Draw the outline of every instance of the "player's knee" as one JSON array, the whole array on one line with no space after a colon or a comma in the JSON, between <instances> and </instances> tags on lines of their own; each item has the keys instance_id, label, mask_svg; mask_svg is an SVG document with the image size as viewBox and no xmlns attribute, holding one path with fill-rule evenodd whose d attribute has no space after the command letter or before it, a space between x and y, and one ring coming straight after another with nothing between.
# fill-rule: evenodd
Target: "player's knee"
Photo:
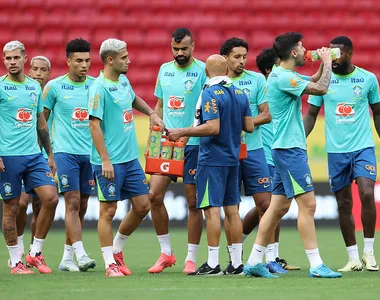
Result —
<instances>
[{"instance_id":1,"label":"player's knee","mask_svg":"<svg viewBox=\"0 0 380 300\"><path fill-rule=\"evenodd\" d=\"M13 204L9 206L7 210L4 210L3 215L13 218L17 218L17 217L20 212L20 206L15 204Z\"/></svg>"},{"instance_id":2,"label":"player's knee","mask_svg":"<svg viewBox=\"0 0 380 300\"><path fill-rule=\"evenodd\" d=\"M196 198L192 198L188 199L188 207L190 212L198 212L198 210L196 206Z\"/></svg>"},{"instance_id":3,"label":"player's knee","mask_svg":"<svg viewBox=\"0 0 380 300\"><path fill-rule=\"evenodd\" d=\"M71 201L66 202L66 213L73 214L78 214L80 210L80 206L79 199L71 199Z\"/></svg>"},{"instance_id":4,"label":"player's knee","mask_svg":"<svg viewBox=\"0 0 380 300\"><path fill-rule=\"evenodd\" d=\"M164 196L162 193L153 191L149 191L149 200L152 206L152 207L157 206L159 206L163 204Z\"/></svg>"},{"instance_id":5,"label":"player's knee","mask_svg":"<svg viewBox=\"0 0 380 300\"><path fill-rule=\"evenodd\" d=\"M352 212L352 201L348 198L341 198L337 200L338 210L339 214L351 214Z\"/></svg>"},{"instance_id":6,"label":"player's knee","mask_svg":"<svg viewBox=\"0 0 380 300\"><path fill-rule=\"evenodd\" d=\"M54 195L50 196L46 202L46 207L50 209L55 211L56 208L58 204L59 200L58 195L56 195L52 194Z\"/></svg>"},{"instance_id":7,"label":"player's knee","mask_svg":"<svg viewBox=\"0 0 380 300\"><path fill-rule=\"evenodd\" d=\"M112 220L114 218L116 211L117 207L113 206L110 206L106 208L102 208L100 211L100 217L103 218Z\"/></svg>"},{"instance_id":8,"label":"player's knee","mask_svg":"<svg viewBox=\"0 0 380 300\"><path fill-rule=\"evenodd\" d=\"M263 201L257 203L257 207L261 215L262 215L268 210L270 203L270 199Z\"/></svg>"},{"instance_id":9,"label":"player's knee","mask_svg":"<svg viewBox=\"0 0 380 300\"><path fill-rule=\"evenodd\" d=\"M149 201L145 201L141 203L140 203L136 206L133 208L139 216L144 217L149 213L150 209L150 205Z\"/></svg>"},{"instance_id":10,"label":"player's knee","mask_svg":"<svg viewBox=\"0 0 380 300\"><path fill-rule=\"evenodd\" d=\"M363 206L366 205L374 205L374 194L373 189L369 188L368 188L364 190L360 193L360 198Z\"/></svg>"}]
</instances>

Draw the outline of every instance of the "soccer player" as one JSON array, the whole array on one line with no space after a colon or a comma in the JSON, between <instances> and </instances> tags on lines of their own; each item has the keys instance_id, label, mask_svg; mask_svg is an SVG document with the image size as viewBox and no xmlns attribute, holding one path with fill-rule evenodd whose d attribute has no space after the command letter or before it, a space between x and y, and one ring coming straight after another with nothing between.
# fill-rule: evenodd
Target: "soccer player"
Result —
<instances>
[{"instance_id":1,"label":"soccer player","mask_svg":"<svg viewBox=\"0 0 380 300\"><path fill-rule=\"evenodd\" d=\"M155 93L158 100L155 110L164 121L167 128L179 128L192 126L197 101L206 79L204 63L194 58L193 53L195 46L191 32L186 28L177 28L172 35L171 44L174 61L162 64L158 75ZM196 255L198 250L203 224L202 212L196 209L196 200L195 177L199 147L199 138L184 139L186 144L185 153L185 164L183 181L189 210L188 219L188 251L184 266L184 273L194 272L196 268ZM164 197L171 180L176 181L176 178L166 176L152 175L150 181L150 187L149 196L151 204L151 211L152 219L161 248L161 255L154 265L147 271L151 273L159 273L176 263L176 259L171 248L168 224L168 215L164 203Z\"/></svg>"},{"instance_id":2,"label":"soccer player","mask_svg":"<svg viewBox=\"0 0 380 300\"><path fill-rule=\"evenodd\" d=\"M35 232L36 226L36 222L39 212L41 208L41 202L35 193L30 194L25 193L24 185L20 197L20 209L17 218L17 222L18 244L20 252L24 255L24 251L23 234L28 220L27 213L27 208L30 201L32 199L33 214L30 226L32 234L32 238L29 251L31 249ZM36 56L31 59L29 72L29 76L40 83L41 89L42 91L49 79L50 75L51 64L48 58L44 56ZM49 158L43 148L42 151L45 159ZM49 118L48 122L48 127L51 128L51 118ZM50 135L50 140L52 146L52 145L51 133Z\"/></svg>"},{"instance_id":3,"label":"soccer player","mask_svg":"<svg viewBox=\"0 0 380 300\"><path fill-rule=\"evenodd\" d=\"M246 275L270 278L277 278L278 276L269 273L262 261L266 248L282 216L287 212L294 196L299 208L298 219L298 227L310 265L309 277L315 277L332 278L341 277L340 273L334 272L324 265L318 251L314 220L315 208L316 204L313 185L307 160L306 147L306 138L301 115L301 94L308 94L322 95L326 93L330 82L331 74L331 51L327 48L317 49L318 53L324 65L321 77L316 83L302 79L295 71L297 66L303 66L305 50L302 44L303 35L293 32L289 32L276 37L273 47L280 60L280 65L271 72L267 82L267 97L272 118L274 135L272 149L272 154L276 169L273 180L273 188L270 206L260 221L260 225L254 246L244 269Z\"/></svg>"},{"instance_id":4,"label":"soccer player","mask_svg":"<svg viewBox=\"0 0 380 300\"><path fill-rule=\"evenodd\" d=\"M39 83L24 74L24 66L27 60L24 45L18 41L11 41L3 47L3 60L8 73L0 78L0 197L3 201L3 232L10 256L11 274L27 274L34 273L22 263L22 254L18 248L16 220L20 205L19 201L22 181L24 181L26 193L30 193L33 189L41 201L42 205L36 224L36 229L32 248L26 257L26 262L35 267L42 273L51 273L51 269L46 265L44 257L41 253L46 236L53 221L58 199L54 178L55 168L54 158L49 139L49 131L43 113L42 98L41 100L42 91ZM38 144L38 137L48 154L48 164L44 159Z\"/></svg>"},{"instance_id":5,"label":"soccer player","mask_svg":"<svg viewBox=\"0 0 380 300\"><path fill-rule=\"evenodd\" d=\"M376 218L376 209L374 197L374 185L376 181L376 160L368 104L372 110L377 133L380 135L380 100L376 76L372 73L353 65L351 60L353 55L353 43L347 36L340 36L333 39L330 43L330 48L341 48L341 57L331 63L333 73L329 90L324 96L311 96L308 101L310 105L307 116L303 119L307 137L314 127L321 106L325 104L325 115L326 151L328 155L328 165L331 189L335 194L338 206L340 227L346 246L349 258L348 263L338 271L346 272L362 270L355 234L355 226L352 214L352 203L351 184L354 179L358 185L360 198L362 205L362 220L364 235L364 249L362 259L367 271L378 271L379 267L376 262L373 249Z\"/></svg>"},{"instance_id":6,"label":"soccer player","mask_svg":"<svg viewBox=\"0 0 380 300\"><path fill-rule=\"evenodd\" d=\"M240 198L238 179L239 167L239 153L242 130L253 132L254 124L247 96L233 85L231 79L226 76L227 70L227 61L222 55L211 55L206 62L206 73L210 79L205 83L208 87L202 91L200 118L200 126L180 129L169 129L169 138L176 140L181 137L188 136L200 136L200 144L198 166L196 181L197 195L197 208L205 211L208 245L208 260L196 271L188 275L223 275L219 262L219 242L221 230L220 211L222 206L229 223L229 233L231 244L231 254L232 262L227 274L243 274L242 253L242 224L238 210Z\"/></svg>"},{"instance_id":7,"label":"soccer player","mask_svg":"<svg viewBox=\"0 0 380 300\"><path fill-rule=\"evenodd\" d=\"M89 103L90 129L93 141L91 156L91 161L96 180L100 205L100 214L98 224L98 233L106 269L106 276L118 276L131 275L131 272L124 262L122 249L126 241L148 213L150 209L148 193L148 187L145 175L138 160L139 155L132 109L133 108L149 116L151 125L158 125L163 130L165 125L155 112L139 97L135 94L126 76L130 62L126 42L115 39L106 39L100 46L100 56L104 64L104 70L90 88ZM129 198L133 206L120 225L118 231L112 243L112 221L117 208L117 201Z\"/></svg>"},{"instance_id":8,"label":"soccer player","mask_svg":"<svg viewBox=\"0 0 380 300\"><path fill-rule=\"evenodd\" d=\"M254 125L256 129L253 133L245 135L245 141L247 145L248 153L248 157L240 162L239 179L240 187L243 180L245 191L245 195L251 195L255 202L260 217L260 219L269 206L271 195L271 189L270 174L266 160L262 142L260 125L272 122L264 92L266 83L264 76L256 72L245 70L245 66L249 49L247 41L234 37L225 41L220 48L220 54L226 58L228 66L228 76L236 87L242 89L249 99ZM275 252L274 235L267 248L266 256L267 268L274 273L288 273L275 260ZM229 253L232 248L229 233L229 226L228 219L225 219L225 224ZM249 225L253 222L248 214L248 219L244 218L243 224ZM243 226L243 243L247 235L244 231ZM225 271L227 274L230 264Z\"/></svg>"},{"instance_id":9,"label":"soccer player","mask_svg":"<svg viewBox=\"0 0 380 300\"><path fill-rule=\"evenodd\" d=\"M96 266L96 262L87 255L82 242L82 228L87 207L88 197L94 192L95 186L90 161L90 152L91 148L88 112L88 91L93 82L94 78L87 75L90 65L90 44L82 39L75 39L66 44L66 56L69 69L68 73L48 82L44 90L44 113L47 121L52 111L54 122L52 130L54 134L54 151L57 167L59 192L64 196L66 209L65 214L66 239L62 260L59 266L59 271L85 271ZM73 256L75 252L78 264L75 264Z\"/></svg>"}]
</instances>

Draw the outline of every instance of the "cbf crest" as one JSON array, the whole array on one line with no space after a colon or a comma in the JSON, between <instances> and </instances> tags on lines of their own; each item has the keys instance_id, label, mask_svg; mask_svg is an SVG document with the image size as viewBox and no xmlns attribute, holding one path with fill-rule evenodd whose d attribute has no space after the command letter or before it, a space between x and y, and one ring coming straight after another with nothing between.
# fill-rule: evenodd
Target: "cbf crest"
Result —
<instances>
[{"instance_id":1,"label":"cbf crest","mask_svg":"<svg viewBox=\"0 0 380 300\"><path fill-rule=\"evenodd\" d=\"M355 98L359 98L361 97L363 92L363 88L360 86L354 86L353 89L353 96L354 94Z\"/></svg>"},{"instance_id":2,"label":"cbf crest","mask_svg":"<svg viewBox=\"0 0 380 300\"><path fill-rule=\"evenodd\" d=\"M248 88L244 88L243 91L246 95L249 99L251 94L251 93L249 89Z\"/></svg>"},{"instance_id":3,"label":"cbf crest","mask_svg":"<svg viewBox=\"0 0 380 300\"><path fill-rule=\"evenodd\" d=\"M189 80L185 81L184 85L185 91L185 93L191 93L194 86L194 82L192 80L188 79Z\"/></svg>"},{"instance_id":4,"label":"cbf crest","mask_svg":"<svg viewBox=\"0 0 380 300\"><path fill-rule=\"evenodd\" d=\"M37 94L33 92L31 94L30 92L30 97L32 104L32 106L36 106L38 101L37 100Z\"/></svg>"}]
</instances>

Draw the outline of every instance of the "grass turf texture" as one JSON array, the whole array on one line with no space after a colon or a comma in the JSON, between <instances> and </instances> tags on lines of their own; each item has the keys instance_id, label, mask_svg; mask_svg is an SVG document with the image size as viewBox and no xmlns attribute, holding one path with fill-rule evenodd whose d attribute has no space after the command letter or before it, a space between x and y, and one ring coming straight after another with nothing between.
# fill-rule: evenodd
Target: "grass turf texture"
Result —
<instances>
[{"instance_id":1,"label":"grass turf texture","mask_svg":"<svg viewBox=\"0 0 380 300\"><path fill-rule=\"evenodd\" d=\"M171 230L172 247L177 258L176 266L166 269L162 274L148 274L148 270L159 256L159 244L153 230L141 229L129 238L124 249L125 260L134 275L120 278L106 278L102 257L96 231L84 231L83 238L86 250L97 262L97 269L82 273L61 272L57 270L62 256L64 239L64 231L53 231L49 233L44 249L45 259L54 272L50 275L39 274L22 276L11 275L7 264L8 254L3 238L1 242L0 265L0 299L122 299L223 299L330 299L379 299L380 285L380 272L371 273L367 271L347 273L340 279L308 279L308 263L298 231L294 229L282 229L280 239L280 255L292 264L301 266L301 271L292 271L278 279L272 280L257 278L222 276L216 277L190 277L183 274L183 264L187 251L187 234L185 230ZM330 268L337 269L345 265L348 259L342 238L338 229L318 229L318 239L323 260ZM197 259L198 266L207 260L206 235L204 231ZM227 265L227 258L225 238L223 236L220 249L220 261L223 268ZM248 258L255 235L254 232L244 243L244 260ZM361 258L363 246L362 234L358 232L357 236ZM30 232L24 235L25 248L29 247ZM378 238L375 245L375 250L380 255L380 242Z\"/></svg>"}]
</instances>

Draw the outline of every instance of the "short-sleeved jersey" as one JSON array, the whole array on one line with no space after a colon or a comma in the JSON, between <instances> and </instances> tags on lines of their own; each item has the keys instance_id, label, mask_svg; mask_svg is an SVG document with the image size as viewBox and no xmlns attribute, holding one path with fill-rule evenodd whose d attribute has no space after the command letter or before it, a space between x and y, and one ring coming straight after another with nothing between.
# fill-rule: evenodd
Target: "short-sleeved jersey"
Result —
<instances>
[{"instance_id":1,"label":"short-sleeved jersey","mask_svg":"<svg viewBox=\"0 0 380 300\"><path fill-rule=\"evenodd\" d=\"M320 107L324 104L325 108L325 120L326 152L333 153L347 153L374 146L374 144L370 122L370 118L369 105L380 103L379 88L378 82L374 74L363 69L355 67L355 70L350 74L344 76L333 73L328 92L322 96L310 96L308 102L313 105Z\"/></svg>"},{"instance_id":2,"label":"short-sleeved jersey","mask_svg":"<svg viewBox=\"0 0 380 300\"><path fill-rule=\"evenodd\" d=\"M206 81L205 64L201 61L194 59L193 63L189 66L185 68L178 68L175 64L174 60L170 62L163 64L160 68L156 84L154 95L163 101L163 118L166 128L186 128L192 126L197 102L203 87ZM191 137L187 144L188 145L199 145L199 138Z\"/></svg>"},{"instance_id":3,"label":"short-sleeved jersey","mask_svg":"<svg viewBox=\"0 0 380 300\"><path fill-rule=\"evenodd\" d=\"M260 114L259 105L267 102L264 91L265 91L266 82L265 78L262 74L252 71L244 70L240 76L235 78L230 78L235 86L243 91L247 96L249 100L252 117L255 117ZM245 133L245 143L246 141L248 151L255 150L263 147L261 132L260 126L255 129L253 133Z\"/></svg>"},{"instance_id":4,"label":"short-sleeved jersey","mask_svg":"<svg viewBox=\"0 0 380 300\"><path fill-rule=\"evenodd\" d=\"M112 164L117 164L131 161L139 157L138 146L132 109L132 104L135 99L135 94L128 79L125 75L120 75L117 82L105 79L102 71L100 75L94 82L90 89L89 102L89 115L97 118L101 120L101 127L104 137L105 145L109 155ZM101 165L102 162L93 142L90 159L92 164Z\"/></svg>"},{"instance_id":5,"label":"short-sleeved jersey","mask_svg":"<svg viewBox=\"0 0 380 300\"><path fill-rule=\"evenodd\" d=\"M74 82L69 79L68 74L66 74L48 82L44 89L43 97L44 107L52 111L54 121L52 129L54 133L54 153L60 152L78 155L89 155L91 147L90 140L88 104L88 97L89 89L96 78L88 76L84 82Z\"/></svg>"},{"instance_id":6,"label":"short-sleeved jersey","mask_svg":"<svg viewBox=\"0 0 380 300\"><path fill-rule=\"evenodd\" d=\"M244 117L252 115L247 97L242 90L238 89L233 85L221 85L217 84L205 89L202 94L202 108L200 118L202 125L209 120L220 119L220 130L218 135L213 136L201 137L198 160L198 165L217 166L239 166L239 154L241 138L241 133L244 123Z\"/></svg>"},{"instance_id":7,"label":"short-sleeved jersey","mask_svg":"<svg viewBox=\"0 0 380 300\"><path fill-rule=\"evenodd\" d=\"M0 78L0 156L7 156L30 155L40 153L41 150L38 144L37 131L37 115L43 112L42 99L42 91L39 83L26 75L24 82L15 82L10 80L6 74Z\"/></svg>"},{"instance_id":8,"label":"short-sleeved jersey","mask_svg":"<svg viewBox=\"0 0 380 300\"><path fill-rule=\"evenodd\" d=\"M268 102L273 124L273 142L272 149L285 149L298 147L306 150L306 138L302 118L301 107L302 103L300 97L309 82L301 78L297 73L280 67L273 67L272 71L268 78L267 85L267 95L266 95Z\"/></svg>"},{"instance_id":9,"label":"short-sleeved jersey","mask_svg":"<svg viewBox=\"0 0 380 300\"><path fill-rule=\"evenodd\" d=\"M271 121L270 123L264 124L260 126L261 130L262 141L265 154L265 157L268 165L270 165L274 166L274 162L272 157L272 153L273 135L273 124Z\"/></svg>"}]
</instances>

